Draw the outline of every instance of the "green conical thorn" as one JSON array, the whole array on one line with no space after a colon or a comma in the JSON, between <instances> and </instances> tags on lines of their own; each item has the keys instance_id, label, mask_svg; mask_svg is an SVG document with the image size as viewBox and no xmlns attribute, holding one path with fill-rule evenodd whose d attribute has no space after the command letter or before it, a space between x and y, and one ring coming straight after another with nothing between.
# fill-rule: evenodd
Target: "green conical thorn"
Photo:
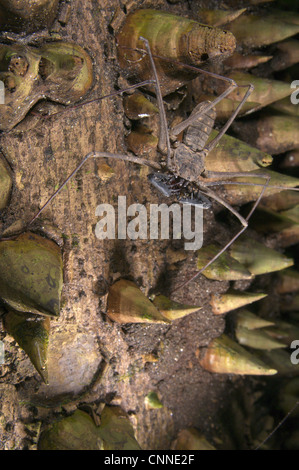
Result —
<instances>
[{"instance_id":1,"label":"green conical thorn","mask_svg":"<svg viewBox=\"0 0 299 470\"><path fill-rule=\"evenodd\" d=\"M285 114L289 116L292 116L299 117L299 110L298 106L294 105L291 101L289 97L287 97L283 99L275 102L271 104L272 105L268 108L270 109L277 112ZM296 42L298 42L297 46L299 49L299 41ZM299 58L299 54L298 52L298 56Z\"/></svg>"},{"instance_id":2,"label":"green conical thorn","mask_svg":"<svg viewBox=\"0 0 299 470\"><path fill-rule=\"evenodd\" d=\"M203 271L203 275L209 279L218 280L232 280L251 279L253 276L245 266L240 262L232 257L226 252L221 255L209 266ZM214 244L211 244L200 249L197 253L197 267L199 270L203 268L219 251L220 247Z\"/></svg>"},{"instance_id":3,"label":"green conical thorn","mask_svg":"<svg viewBox=\"0 0 299 470\"><path fill-rule=\"evenodd\" d=\"M216 121L222 121L227 120L236 109L240 102L235 99L228 97L223 99L215 106L216 112ZM261 108L260 103L251 101L246 101L242 107L240 112L237 114L242 115L246 115L251 113ZM203 98L212 102L214 95L203 94ZM219 88L219 94L225 89Z\"/></svg>"},{"instance_id":4,"label":"green conical thorn","mask_svg":"<svg viewBox=\"0 0 299 470\"><path fill-rule=\"evenodd\" d=\"M225 60L225 65L231 69L234 70L250 69L259 65L270 61L273 56L268 55L246 54L241 54L235 51L232 56Z\"/></svg>"},{"instance_id":5,"label":"green conical thorn","mask_svg":"<svg viewBox=\"0 0 299 470\"><path fill-rule=\"evenodd\" d=\"M281 247L287 247L298 243L299 235L299 225L289 218L284 215L268 210L259 208L255 211L252 216L251 221L251 226L257 231L264 233L276 233L276 238L277 244Z\"/></svg>"},{"instance_id":6,"label":"green conical thorn","mask_svg":"<svg viewBox=\"0 0 299 470\"><path fill-rule=\"evenodd\" d=\"M265 331L269 337L273 338L282 342L287 346L290 346L291 343L299 338L299 327L295 324L280 320L276 320L275 325L266 329Z\"/></svg>"},{"instance_id":7,"label":"green conical thorn","mask_svg":"<svg viewBox=\"0 0 299 470\"><path fill-rule=\"evenodd\" d=\"M275 232L275 233L280 232L285 229L292 227L295 223L290 219L280 213L264 209L258 208L253 214L251 220L252 226L257 230L264 233L268 233Z\"/></svg>"},{"instance_id":8,"label":"green conical thorn","mask_svg":"<svg viewBox=\"0 0 299 470\"><path fill-rule=\"evenodd\" d=\"M21 313L11 310L4 316L4 326L6 330L17 342L22 349L26 352L35 368L45 383L48 384L47 357L49 339L50 323L49 318Z\"/></svg>"},{"instance_id":9,"label":"green conical thorn","mask_svg":"<svg viewBox=\"0 0 299 470\"><path fill-rule=\"evenodd\" d=\"M256 353L260 359L269 365L269 367L272 367L277 370L278 375L295 376L299 375L299 369L298 364L292 364L290 356L290 352L283 349L276 349L269 351L256 351Z\"/></svg>"},{"instance_id":10,"label":"green conical thorn","mask_svg":"<svg viewBox=\"0 0 299 470\"><path fill-rule=\"evenodd\" d=\"M61 251L57 244L50 240L30 232L25 232L11 240L0 241L0 297L12 308L20 312L39 314L53 316L59 316L60 310L60 302L63 280L63 267Z\"/></svg>"},{"instance_id":11,"label":"green conical thorn","mask_svg":"<svg viewBox=\"0 0 299 470\"><path fill-rule=\"evenodd\" d=\"M266 320L265 319L258 316L246 309L240 309L235 315L235 319L237 327L241 327L246 328L250 330L258 329L261 328L274 325L274 322Z\"/></svg>"},{"instance_id":12,"label":"green conical thorn","mask_svg":"<svg viewBox=\"0 0 299 470\"><path fill-rule=\"evenodd\" d=\"M236 337L239 343L244 346L248 346L255 349L267 350L271 350L279 348L286 348L285 344L276 340L272 339L267 334L267 332L262 329L256 329L252 330L245 328L241 326L238 326L235 331Z\"/></svg>"},{"instance_id":13,"label":"green conical thorn","mask_svg":"<svg viewBox=\"0 0 299 470\"><path fill-rule=\"evenodd\" d=\"M171 321L178 319L195 312L201 309L203 307L197 306L192 306L184 304L179 303L171 300L163 295L157 295L153 300L154 305L165 318Z\"/></svg>"},{"instance_id":14,"label":"green conical thorn","mask_svg":"<svg viewBox=\"0 0 299 470\"><path fill-rule=\"evenodd\" d=\"M295 35L299 32L299 26L295 24L287 23L278 19L264 16L260 17L255 15L245 15L243 14L225 27L236 36L237 43L240 47L253 48L259 48L282 40Z\"/></svg>"},{"instance_id":15,"label":"green conical thorn","mask_svg":"<svg viewBox=\"0 0 299 470\"><path fill-rule=\"evenodd\" d=\"M203 357L200 361L201 366L206 370L215 373L219 373L245 375L274 375L277 371L271 368L226 335L224 334L218 338L214 339L209 345Z\"/></svg>"},{"instance_id":16,"label":"green conical thorn","mask_svg":"<svg viewBox=\"0 0 299 470\"><path fill-rule=\"evenodd\" d=\"M285 190L280 192L267 197L267 196L262 199L259 206L261 208L267 209L276 212L285 211L299 204L299 192L294 191L290 190ZM299 158L299 151L298 156Z\"/></svg>"},{"instance_id":17,"label":"green conical thorn","mask_svg":"<svg viewBox=\"0 0 299 470\"><path fill-rule=\"evenodd\" d=\"M254 89L250 96L248 103L253 103L256 104L250 107L247 103L247 108L241 109L240 114L248 114L278 101L290 96L293 91L289 84L282 81L263 78L247 73L239 71L229 73L228 77L240 85L248 85L249 83L253 85ZM240 102L244 97L246 90L245 88L241 90L238 88L230 94L228 99L232 101ZM217 88L217 93L224 91L223 84L220 82ZM216 107L217 113L218 115L218 106L220 110L223 106L221 101ZM228 115L223 117L229 117Z\"/></svg>"},{"instance_id":18,"label":"green conical thorn","mask_svg":"<svg viewBox=\"0 0 299 470\"><path fill-rule=\"evenodd\" d=\"M230 251L231 256L237 260L253 274L258 275L272 272L282 270L293 265L294 264L294 260L285 256L279 252L269 248L253 239L246 236L242 236L231 246Z\"/></svg>"},{"instance_id":19,"label":"green conical thorn","mask_svg":"<svg viewBox=\"0 0 299 470\"><path fill-rule=\"evenodd\" d=\"M237 136L237 137L267 153L273 155L277 155L299 147L299 137L298 133L299 123L299 117L291 116L280 113L265 113L260 115L257 119L244 122L242 121L235 122L233 125L233 129ZM290 86L290 91L295 91L291 88Z\"/></svg>"},{"instance_id":20,"label":"green conical thorn","mask_svg":"<svg viewBox=\"0 0 299 470\"><path fill-rule=\"evenodd\" d=\"M213 313L217 315L220 314L224 314L228 312L252 303L259 300L265 298L268 294L260 293L252 293L250 292L236 291L232 289L223 294L212 294L210 303L212 307Z\"/></svg>"},{"instance_id":21,"label":"green conical thorn","mask_svg":"<svg viewBox=\"0 0 299 470\"><path fill-rule=\"evenodd\" d=\"M124 279L121 279L114 283L109 289L107 304L107 315L114 321L121 323L169 323L170 321L161 314L153 304L142 292L135 283Z\"/></svg>"},{"instance_id":22,"label":"green conical thorn","mask_svg":"<svg viewBox=\"0 0 299 470\"><path fill-rule=\"evenodd\" d=\"M253 147L238 139L228 135L224 135L215 149L211 150L207 156L205 162L205 167L206 171L219 171L220 164L222 171L231 172L235 172L254 171L271 165L273 160L272 156ZM209 142L218 135L218 131L213 130L208 141Z\"/></svg>"},{"instance_id":23,"label":"green conical thorn","mask_svg":"<svg viewBox=\"0 0 299 470\"><path fill-rule=\"evenodd\" d=\"M230 184L223 183L226 193L226 201L232 205L239 204L244 204L252 201L256 201L260 195L263 188L262 187L265 183L265 178L261 178L251 175L251 173L254 175L262 174L270 177L269 185L268 186L264 193L265 197L272 195L276 195L276 193L281 193L285 188L285 190L299 186L299 178L297 178L286 175L265 168L263 169L257 169L253 171L249 171L247 177L237 177L232 180ZM242 182L247 183L244 185L238 184L234 185L234 182ZM297 194L294 190L293 193Z\"/></svg>"},{"instance_id":24,"label":"green conical thorn","mask_svg":"<svg viewBox=\"0 0 299 470\"><path fill-rule=\"evenodd\" d=\"M240 16L240 15L246 11L246 8L235 10L226 10L214 9L216 10L206 9L203 8L198 10L198 19L201 23L215 27L218 27L234 20Z\"/></svg>"}]
</instances>

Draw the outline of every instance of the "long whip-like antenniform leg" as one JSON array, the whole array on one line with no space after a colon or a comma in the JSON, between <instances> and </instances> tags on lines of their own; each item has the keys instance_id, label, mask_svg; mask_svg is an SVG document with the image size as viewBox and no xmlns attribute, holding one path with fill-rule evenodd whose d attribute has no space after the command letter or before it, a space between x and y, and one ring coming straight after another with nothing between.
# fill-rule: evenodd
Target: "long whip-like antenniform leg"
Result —
<instances>
[{"instance_id":1,"label":"long whip-like antenniform leg","mask_svg":"<svg viewBox=\"0 0 299 470\"><path fill-rule=\"evenodd\" d=\"M200 116L207 112L214 107L225 98L236 88L248 88L244 96L239 104L228 120L225 124L221 129L216 137L202 150L207 153L213 149L218 143L227 130L235 119L239 112L242 107L254 89L254 87L252 84L244 85L237 85L235 81L226 77L221 76L207 71L203 71L203 73L228 82L229 86L226 90L212 101L212 102L201 108L201 110L193 114L187 119L171 129L171 134L175 136L179 135L183 131L190 125L194 123ZM194 67L188 66L188 68L197 69Z\"/></svg>"},{"instance_id":2,"label":"long whip-like antenniform leg","mask_svg":"<svg viewBox=\"0 0 299 470\"><path fill-rule=\"evenodd\" d=\"M130 155L118 154L114 154L106 152L90 152L85 156L81 162L75 169L52 195L35 215L29 222L27 225L27 227L31 225L40 215L44 210L65 186L71 179L91 157L98 158L108 158L136 163L143 165L148 166L157 170L161 170L161 166L157 163L153 162L149 162L148 160Z\"/></svg>"},{"instance_id":3,"label":"long whip-like antenniform leg","mask_svg":"<svg viewBox=\"0 0 299 470\"><path fill-rule=\"evenodd\" d=\"M211 102L206 104L201 110L191 115L187 119L175 126L171 129L171 133L173 136L177 136L193 123L201 116L217 105L223 99L231 93L234 89L239 86L232 80L230 81L233 82L229 86L225 91ZM239 106L239 110L240 108L244 101L242 101ZM232 121L228 124L230 125Z\"/></svg>"},{"instance_id":4,"label":"long whip-like antenniform leg","mask_svg":"<svg viewBox=\"0 0 299 470\"><path fill-rule=\"evenodd\" d=\"M222 198L219 196L213 191L201 184L199 186L200 189L204 194L218 202L221 205L225 207L238 218L244 227L247 227L247 221L240 215L238 211L237 211L228 203Z\"/></svg>"},{"instance_id":5,"label":"long whip-like antenniform leg","mask_svg":"<svg viewBox=\"0 0 299 470\"><path fill-rule=\"evenodd\" d=\"M277 425L267 437L253 450L259 450L273 435L284 423L295 410L299 404L299 399L292 408Z\"/></svg>"},{"instance_id":6,"label":"long whip-like antenniform leg","mask_svg":"<svg viewBox=\"0 0 299 470\"><path fill-rule=\"evenodd\" d=\"M158 147L163 152L167 147L167 166L170 167L171 150L166 115L161 92L160 84L156 68L154 61L149 44L148 40L142 37L139 38L144 42L148 53L152 68L155 80L156 95L157 97L158 105L160 116L160 133Z\"/></svg>"},{"instance_id":7,"label":"long whip-like antenniform leg","mask_svg":"<svg viewBox=\"0 0 299 470\"><path fill-rule=\"evenodd\" d=\"M67 112L87 105L92 104L98 101L101 101L108 98L113 98L114 96L118 96L123 94L124 93L132 91L132 90L144 87L148 85L154 84L156 82L153 80L146 80L144 81L139 83L125 88L119 91L115 91L97 98L87 101L82 102L78 104L74 105L62 110L51 114L47 116L45 116L45 119L50 119L54 117L57 117L58 115L67 113ZM32 112L31 112L31 114L36 114Z\"/></svg>"},{"instance_id":8,"label":"long whip-like antenniform leg","mask_svg":"<svg viewBox=\"0 0 299 470\"><path fill-rule=\"evenodd\" d=\"M209 153L212 149L214 149L222 137L235 119L239 112L241 108L247 100L249 96L252 92L254 88L252 84L248 85L248 89L245 94L242 100L239 104L236 109L225 124L221 129L218 134L212 141L207 144L204 150Z\"/></svg>"}]
</instances>

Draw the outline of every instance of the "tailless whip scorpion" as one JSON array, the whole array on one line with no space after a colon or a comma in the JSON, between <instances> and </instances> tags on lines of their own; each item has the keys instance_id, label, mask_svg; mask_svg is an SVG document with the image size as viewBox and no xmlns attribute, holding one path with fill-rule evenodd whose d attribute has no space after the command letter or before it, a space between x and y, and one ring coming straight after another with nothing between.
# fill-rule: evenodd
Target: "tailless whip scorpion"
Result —
<instances>
[{"instance_id":1,"label":"tailless whip scorpion","mask_svg":"<svg viewBox=\"0 0 299 470\"><path fill-rule=\"evenodd\" d=\"M214 125L215 105L232 92L238 85L232 80L207 71L202 71L206 74L226 81L230 84L227 89L212 102L204 102L197 106L188 118L168 131L167 119L154 60L147 38L140 38L144 43L146 50L139 51L144 54L148 54L153 72L153 79L142 82L124 89L96 99L100 100L125 93L138 88L142 88L151 84L155 86L160 118L160 131L158 148L162 155L166 156L166 162L160 164L134 155L116 154L100 151L91 152L86 155L79 164L28 223L27 228L37 219L44 210L72 178L91 157L120 160L147 166L154 170L148 177L151 184L166 197L176 196L178 203L196 205L205 209L211 206L208 198L213 199L232 213L240 222L242 227L220 251L201 269L189 279L174 290L176 291L182 288L199 277L199 275L233 244L236 239L247 229L249 220L263 196L270 182L270 177L265 174L256 174L245 172L213 172L205 170L205 159L208 154L218 143L238 114L241 108L253 90L252 84L242 86L248 88L242 99L231 116L213 140L205 144ZM244 217L227 202L213 191L210 187L219 186L223 184L242 184L256 186L261 186L261 192L258 198L254 203L248 215ZM195 128L197 132L197 140L190 143L186 134L182 142L177 142L176 137L191 127ZM227 178L240 177L248 177L264 179L262 183L237 182L227 181ZM80 106L87 105L95 100L76 105ZM185 66L195 70L200 70L192 66ZM61 111L50 116L51 117L65 111ZM274 186L278 189L286 189L283 187ZM291 190L299 191L298 187Z\"/></svg>"}]
</instances>

